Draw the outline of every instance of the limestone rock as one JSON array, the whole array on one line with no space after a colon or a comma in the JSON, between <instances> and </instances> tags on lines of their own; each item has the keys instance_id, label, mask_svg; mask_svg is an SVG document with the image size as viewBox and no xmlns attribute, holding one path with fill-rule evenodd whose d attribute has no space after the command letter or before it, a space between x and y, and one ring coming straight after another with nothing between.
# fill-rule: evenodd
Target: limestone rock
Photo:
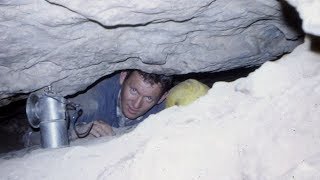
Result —
<instances>
[{"instance_id":1,"label":"limestone rock","mask_svg":"<svg viewBox=\"0 0 320 180\"><path fill-rule=\"evenodd\" d=\"M292 51L300 42L301 33L288 25L286 18L283 14L283 5L275 0L266 1L258 0L226 0L222 1L206 0L173 0L169 1L157 0L134 0L130 1L116 0L105 1L95 0L88 1L84 0L1 0L0 8L0 106L8 103L20 95L29 93L51 85L56 92L62 95L69 95L85 88L101 77L121 69L136 68L150 72L172 74L182 74L192 72L214 72L242 67L259 65L269 60L273 60L284 54Z\"/></svg>"}]
</instances>

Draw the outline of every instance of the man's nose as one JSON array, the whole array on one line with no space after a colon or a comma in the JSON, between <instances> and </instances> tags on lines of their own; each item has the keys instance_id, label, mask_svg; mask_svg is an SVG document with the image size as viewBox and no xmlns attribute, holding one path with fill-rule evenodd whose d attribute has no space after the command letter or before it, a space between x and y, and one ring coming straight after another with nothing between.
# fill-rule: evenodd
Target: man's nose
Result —
<instances>
[{"instance_id":1,"label":"man's nose","mask_svg":"<svg viewBox=\"0 0 320 180\"><path fill-rule=\"evenodd\" d=\"M133 104L133 107L137 109L141 107L143 101L143 97L139 96L141 97L136 98Z\"/></svg>"}]
</instances>

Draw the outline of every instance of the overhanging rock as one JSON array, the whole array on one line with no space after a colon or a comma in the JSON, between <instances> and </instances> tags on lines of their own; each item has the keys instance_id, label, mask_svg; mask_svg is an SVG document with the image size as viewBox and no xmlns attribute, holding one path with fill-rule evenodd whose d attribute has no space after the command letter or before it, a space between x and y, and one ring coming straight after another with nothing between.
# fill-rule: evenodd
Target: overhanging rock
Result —
<instances>
[{"instance_id":1,"label":"overhanging rock","mask_svg":"<svg viewBox=\"0 0 320 180\"><path fill-rule=\"evenodd\" d=\"M142 0L122 1L76 0L72 1L62 0L30 0L8 1L0 1L0 106L13 100L15 95L33 92L51 84L54 90L63 95L69 95L85 88L99 78L120 69L137 68L150 72L172 74L180 74L195 72L221 71L241 67L259 65L266 61L275 59L280 56L293 50L300 42L301 32L297 32L293 27L289 26L286 18L283 14L283 10L286 6L275 0L266 1L234 0L211 1L207 0L176 0L172 1L154 0L146 1Z\"/></svg>"}]
</instances>

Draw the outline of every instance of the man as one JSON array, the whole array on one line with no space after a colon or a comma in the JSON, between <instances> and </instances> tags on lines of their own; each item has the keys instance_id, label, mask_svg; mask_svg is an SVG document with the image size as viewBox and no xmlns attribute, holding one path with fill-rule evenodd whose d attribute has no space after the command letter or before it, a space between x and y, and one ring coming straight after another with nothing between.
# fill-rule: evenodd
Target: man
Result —
<instances>
[{"instance_id":1,"label":"man","mask_svg":"<svg viewBox=\"0 0 320 180\"><path fill-rule=\"evenodd\" d=\"M84 124L92 123L90 134L96 137L99 137L113 134L112 127L118 128L121 127L130 127L138 124L150 115L158 112L164 109L164 101L172 82L172 78L164 75L151 74L138 70L130 70L128 71L123 71L119 74L115 75L112 77L104 80L86 92L70 100L75 103L80 104L83 111L83 114L77 119L76 124L77 124L76 129L81 129L89 128L89 126Z\"/></svg>"}]
</instances>

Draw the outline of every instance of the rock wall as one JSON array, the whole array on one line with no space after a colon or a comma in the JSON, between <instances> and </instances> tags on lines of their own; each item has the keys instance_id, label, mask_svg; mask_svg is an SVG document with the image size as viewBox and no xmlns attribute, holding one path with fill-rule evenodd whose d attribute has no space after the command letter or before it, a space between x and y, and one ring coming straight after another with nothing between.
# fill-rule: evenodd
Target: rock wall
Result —
<instances>
[{"instance_id":1,"label":"rock wall","mask_svg":"<svg viewBox=\"0 0 320 180\"><path fill-rule=\"evenodd\" d=\"M192 72L214 72L242 67L259 65L268 60L273 60L286 53L291 52L300 42L301 32L295 30L288 22L287 17L283 15L283 9L286 5L275 0L266 1L258 0L186 0L174 0L170 1L156 0L145 1L141 0L123 1L115 0L107 1L93 0L89 1L83 0L1 0L0 8L0 105L6 104L13 100L29 93L51 85L56 92L62 95L69 95L85 88L101 77L121 69L136 68L150 72L172 74L182 74Z\"/></svg>"}]
</instances>

